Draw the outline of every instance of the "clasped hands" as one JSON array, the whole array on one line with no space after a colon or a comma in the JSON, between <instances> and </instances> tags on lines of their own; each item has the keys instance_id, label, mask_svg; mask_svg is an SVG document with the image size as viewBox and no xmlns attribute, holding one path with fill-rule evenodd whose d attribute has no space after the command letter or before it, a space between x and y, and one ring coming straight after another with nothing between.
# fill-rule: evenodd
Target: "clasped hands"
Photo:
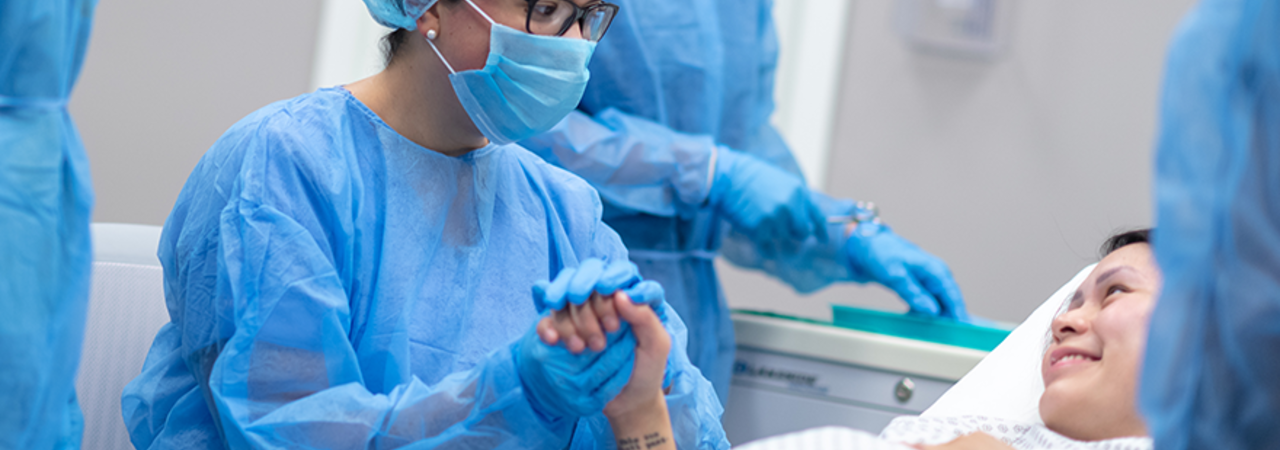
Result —
<instances>
[{"instance_id":1,"label":"clasped hands","mask_svg":"<svg viewBox=\"0 0 1280 450\"><path fill-rule=\"evenodd\" d=\"M590 258L574 268L564 268L553 280L538 282L533 288L533 302L543 316L518 345L517 363L527 395L538 411L550 419L570 419L602 412L614 423L641 412L652 413L655 407L666 413L662 389L671 339L663 323L665 319L664 292L656 282L641 279L636 266L628 261L607 262Z\"/></svg>"}]
</instances>

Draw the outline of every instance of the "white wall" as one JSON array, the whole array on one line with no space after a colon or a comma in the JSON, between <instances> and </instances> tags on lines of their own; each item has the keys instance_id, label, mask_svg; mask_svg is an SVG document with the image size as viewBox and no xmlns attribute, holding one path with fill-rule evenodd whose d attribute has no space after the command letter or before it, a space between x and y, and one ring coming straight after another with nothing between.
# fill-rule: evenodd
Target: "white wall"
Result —
<instances>
[{"instance_id":1,"label":"white wall","mask_svg":"<svg viewBox=\"0 0 1280 450\"><path fill-rule=\"evenodd\" d=\"M891 0L864 0L851 3L842 86L827 177L829 194L876 201L894 229L949 262L973 312L1000 320L1018 321L1081 268L1096 259L1097 245L1115 229L1151 225L1150 172L1159 85L1166 45L1178 20L1193 2L1189 0L1135 0L1017 1L1010 48L1001 59L987 63L916 53L893 33ZM901 309L896 297L877 287L840 286L804 298L771 279L720 264L730 306L772 310L819 318L829 317L827 303L836 302Z\"/></svg>"},{"instance_id":2,"label":"white wall","mask_svg":"<svg viewBox=\"0 0 1280 450\"><path fill-rule=\"evenodd\" d=\"M834 117L837 104L843 58L849 0L776 0L774 4L774 16L779 43L779 57L775 87L775 108L772 123L792 146L794 155L810 186L820 190L826 183L826 168L832 144Z\"/></svg>"},{"instance_id":3,"label":"white wall","mask_svg":"<svg viewBox=\"0 0 1280 450\"><path fill-rule=\"evenodd\" d=\"M315 45L315 63L312 69L312 88L319 88L347 84L376 74L384 68L384 56L381 50L381 40L391 29L380 25L374 20L362 2L350 0L323 0L321 17Z\"/></svg>"}]
</instances>

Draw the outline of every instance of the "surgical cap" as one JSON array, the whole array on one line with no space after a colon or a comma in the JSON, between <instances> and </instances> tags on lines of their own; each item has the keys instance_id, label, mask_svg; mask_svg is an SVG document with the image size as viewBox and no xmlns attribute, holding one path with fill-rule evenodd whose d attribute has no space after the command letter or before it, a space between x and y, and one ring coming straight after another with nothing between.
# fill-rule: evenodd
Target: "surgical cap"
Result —
<instances>
[{"instance_id":1,"label":"surgical cap","mask_svg":"<svg viewBox=\"0 0 1280 450\"><path fill-rule=\"evenodd\" d=\"M436 3L436 0L363 0L374 20L384 26L395 29L401 28L410 29L416 29L416 20L424 14L426 10Z\"/></svg>"}]
</instances>

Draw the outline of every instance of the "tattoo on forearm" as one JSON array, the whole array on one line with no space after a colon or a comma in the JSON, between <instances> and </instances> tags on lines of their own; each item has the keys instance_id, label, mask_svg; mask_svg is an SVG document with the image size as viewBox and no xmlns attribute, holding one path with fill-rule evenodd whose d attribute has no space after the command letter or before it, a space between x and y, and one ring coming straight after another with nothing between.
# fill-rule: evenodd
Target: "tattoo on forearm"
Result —
<instances>
[{"instance_id":1,"label":"tattoo on forearm","mask_svg":"<svg viewBox=\"0 0 1280 450\"><path fill-rule=\"evenodd\" d=\"M650 449L661 445L667 442L667 439L659 432L644 435L645 447L646 449Z\"/></svg>"},{"instance_id":2,"label":"tattoo on forearm","mask_svg":"<svg viewBox=\"0 0 1280 450\"><path fill-rule=\"evenodd\" d=\"M619 438L617 441L617 446L618 450L640 450L641 448L639 438L629 437L627 438Z\"/></svg>"},{"instance_id":3,"label":"tattoo on forearm","mask_svg":"<svg viewBox=\"0 0 1280 450\"><path fill-rule=\"evenodd\" d=\"M641 445L641 439L633 437L625 437L617 439L617 444L618 450L648 450L662 445L668 442L668 439L659 432L657 432L643 435L643 448Z\"/></svg>"}]
</instances>

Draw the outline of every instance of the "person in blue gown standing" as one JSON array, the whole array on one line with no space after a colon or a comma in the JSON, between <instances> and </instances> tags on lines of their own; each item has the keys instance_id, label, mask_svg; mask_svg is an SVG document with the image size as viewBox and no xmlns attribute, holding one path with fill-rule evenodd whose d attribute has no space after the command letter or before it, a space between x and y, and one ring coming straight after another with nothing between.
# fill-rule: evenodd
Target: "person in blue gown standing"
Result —
<instances>
[{"instance_id":1,"label":"person in blue gown standing","mask_svg":"<svg viewBox=\"0 0 1280 450\"><path fill-rule=\"evenodd\" d=\"M628 330L619 330L581 354L540 341L533 324L548 311L625 288L632 299L663 308L658 284L640 279L618 235L601 221L600 199L590 185L511 143L551 127L577 104L587 79L587 63L617 7L555 1L556 9L531 9L503 0L365 0L375 19L397 30L388 37L389 65L374 77L267 105L234 125L205 154L189 178L165 224L158 255L164 268L166 301L171 319L157 334L141 374L126 387L121 407L133 444L139 448L610 448L615 444L604 408L627 381L635 343ZM666 404L677 426L672 437L683 448L727 449L715 393L677 345L672 347L664 380ZM686 329L676 313L661 314L674 342L682 342Z\"/></svg>"},{"instance_id":2,"label":"person in blue gown standing","mask_svg":"<svg viewBox=\"0 0 1280 450\"><path fill-rule=\"evenodd\" d=\"M579 107L549 132L521 142L544 159L588 179L605 201L605 221L619 232L645 277L659 281L666 289L667 299L690 326L689 355L713 383L722 401L726 398L735 344L728 310L712 263L717 254L742 267L762 270L807 293L835 282L878 282L900 294L913 313L967 320L962 296L946 264L895 234L875 217L874 207L809 191L791 151L771 122L778 46L772 18L772 0L623 0L608 40L601 43L590 65L592 76Z\"/></svg>"},{"instance_id":3,"label":"person in blue gown standing","mask_svg":"<svg viewBox=\"0 0 1280 450\"><path fill-rule=\"evenodd\" d=\"M1280 315L1280 2L1269 0L1204 0L1183 20L1169 51L1160 109L1161 122L1155 160L1154 188L1157 226L1152 245L1166 282L1152 317L1140 389L1140 405L1158 449L1247 449L1280 448Z\"/></svg>"},{"instance_id":4,"label":"person in blue gown standing","mask_svg":"<svg viewBox=\"0 0 1280 450\"><path fill-rule=\"evenodd\" d=\"M74 449L80 446L83 421L74 390L87 310L91 253L89 225L93 201L87 158L79 136L66 107L85 55L97 0L0 0L0 311L6 316L0 323L0 448L29 449Z\"/></svg>"}]
</instances>

